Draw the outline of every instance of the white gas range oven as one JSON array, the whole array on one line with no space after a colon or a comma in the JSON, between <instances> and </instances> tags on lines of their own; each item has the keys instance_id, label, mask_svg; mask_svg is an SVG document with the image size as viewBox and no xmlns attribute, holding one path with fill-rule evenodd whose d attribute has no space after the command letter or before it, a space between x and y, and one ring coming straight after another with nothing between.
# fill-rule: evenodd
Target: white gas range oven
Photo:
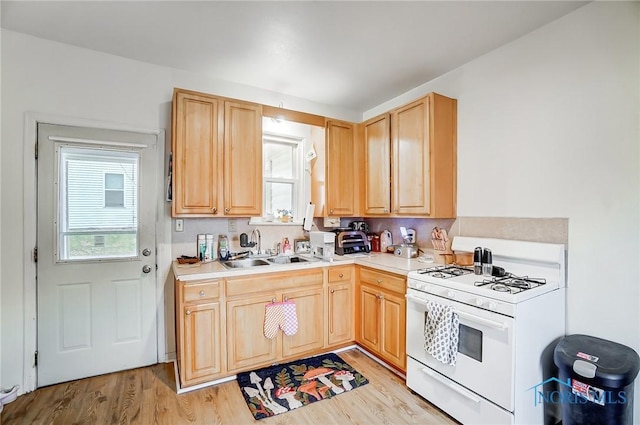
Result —
<instances>
[{"instance_id":1,"label":"white gas range oven","mask_svg":"<svg viewBox=\"0 0 640 425\"><path fill-rule=\"evenodd\" d=\"M454 237L452 250L473 252L476 247L490 248L493 254L493 265L504 268L507 274L503 277L475 275L473 268L437 265L408 273L407 297L407 386L464 424L543 424L545 415L542 404L534 402L535 396L533 387L547 379L552 365L553 344L565 334L565 294L566 278L564 245L495 239L463 237ZM444 364L425 351L425 323L429 309L435 306L451 306L459 321L458 340L455 365Z\"/></svg>"}]
</instances>

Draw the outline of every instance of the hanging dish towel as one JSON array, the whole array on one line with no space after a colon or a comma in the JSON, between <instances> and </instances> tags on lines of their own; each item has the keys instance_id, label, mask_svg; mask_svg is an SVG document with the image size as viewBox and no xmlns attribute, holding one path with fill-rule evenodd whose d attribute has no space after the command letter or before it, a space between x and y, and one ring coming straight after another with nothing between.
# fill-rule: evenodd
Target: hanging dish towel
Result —
<instances>
[{"instance_id":1,"label":"hanging dish towel","mask_svg":"<svg viewBox=\"0 0 640 425\"><path fill-rule=\"evenodd\" d=\"M264 336L272 340L277 334L278 329L282 329L285 334L289 336L296 334L298 329L298 323L295 302L291 301L287 301L270 303L265 306Z\"/></svg>"},{"instance_id":2,"label":"hanging dish towel","mask_svg":"<svg viewBox=\"0 0 640 425\"><path fill-rule=\"evenodd\" d=\"M454 366L456 362L459 336L459 319L454 307L444 305L430 301L427 307L428 311L425 316L424 334L425 340L424 347L426 352L435 358L445 364Z\"/></svg>"}]
</instances>

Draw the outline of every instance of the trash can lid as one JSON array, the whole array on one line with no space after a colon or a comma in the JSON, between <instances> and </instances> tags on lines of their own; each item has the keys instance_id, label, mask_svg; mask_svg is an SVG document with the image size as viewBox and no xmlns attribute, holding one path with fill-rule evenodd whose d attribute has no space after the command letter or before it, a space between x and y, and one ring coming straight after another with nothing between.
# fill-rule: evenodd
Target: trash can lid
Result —
<instances>
[{"instance_id":1,"label":"trash can lid","mask_svg":"<svg viewBox=\"0 0 640 425\"><path fill-rule=\"evenodd\" d=\"M640 369L640 356L631 348L621 344L595 337L577 334L567 336L558 342L554 350L554 362L557 367L569 367L580 376L593 379L601 385L611 388L622 388L633 382ZM590 377L580 372L586 370L595 372ZM592 364L594 368L584 367L588 363ZM578 368L573 366L577 362Z\"/></svg>"}]
</instances>

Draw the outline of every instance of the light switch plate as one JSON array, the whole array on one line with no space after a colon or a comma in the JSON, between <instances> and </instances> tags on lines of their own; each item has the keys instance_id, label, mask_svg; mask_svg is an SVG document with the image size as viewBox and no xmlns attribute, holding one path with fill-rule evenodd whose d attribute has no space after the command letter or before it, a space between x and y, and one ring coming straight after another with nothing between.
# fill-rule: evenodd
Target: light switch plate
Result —
<instances>
[{"instance_id":1,"label":"light switch plate","mask_svg":"<svg viewBox=\"0 0 640 425\"><path fill-rule=\"evenodd\" d=\"M228 231L231 232L236 232L237 230L237 219L228 219Z\"/></svg>"},{"instance_id":2,"label":"light switch plate","mask_svg":"<svg viewBox=\"0 0 640 425\"><path fill-rule=\"evenodd\" d=\"M175 222L175 231L178 232L182 232L184 229L183 225L184 225L183 219L176 219Z\"/></svg>"}]
</instances>

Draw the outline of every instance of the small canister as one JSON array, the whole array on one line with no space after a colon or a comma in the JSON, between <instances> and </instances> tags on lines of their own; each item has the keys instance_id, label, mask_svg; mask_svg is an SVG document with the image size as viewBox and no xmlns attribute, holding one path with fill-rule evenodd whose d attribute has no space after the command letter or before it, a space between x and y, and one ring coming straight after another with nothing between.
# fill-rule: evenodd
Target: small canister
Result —
<instances>
[{"instance_id":1,"label":"small canister","mask_svg":"<svg viewBox=\"0 0 640 425\"><path fill-rule=\"evenodd\" d=\"M206 234L206 245L205 258L205 262L209 262L213 261L215 253L214 252L214 239L212 234Z\"/></svg>"},{"instance_id":2,"label":"small canister","mask_svg":"<svg viewBox=\"0 0 640 425\"><path fill-rule=\"evenodd\" d=\"M380 236L377 234L373 234L372 236L371 243L372 251L375 252L380 252Z\"/></svg>"},{"instance_id":3,"label":"small canister","mask_svg":"<svg viewBox=\"0 0 640 425\"><path fill-rule=\"evenodd\" d=\"M482 275L483 272L482 267L482 248L477 246L474 250L474 255L473 259L474 265L474 274L477 275Z\"/></svg>"}]
</instances>

